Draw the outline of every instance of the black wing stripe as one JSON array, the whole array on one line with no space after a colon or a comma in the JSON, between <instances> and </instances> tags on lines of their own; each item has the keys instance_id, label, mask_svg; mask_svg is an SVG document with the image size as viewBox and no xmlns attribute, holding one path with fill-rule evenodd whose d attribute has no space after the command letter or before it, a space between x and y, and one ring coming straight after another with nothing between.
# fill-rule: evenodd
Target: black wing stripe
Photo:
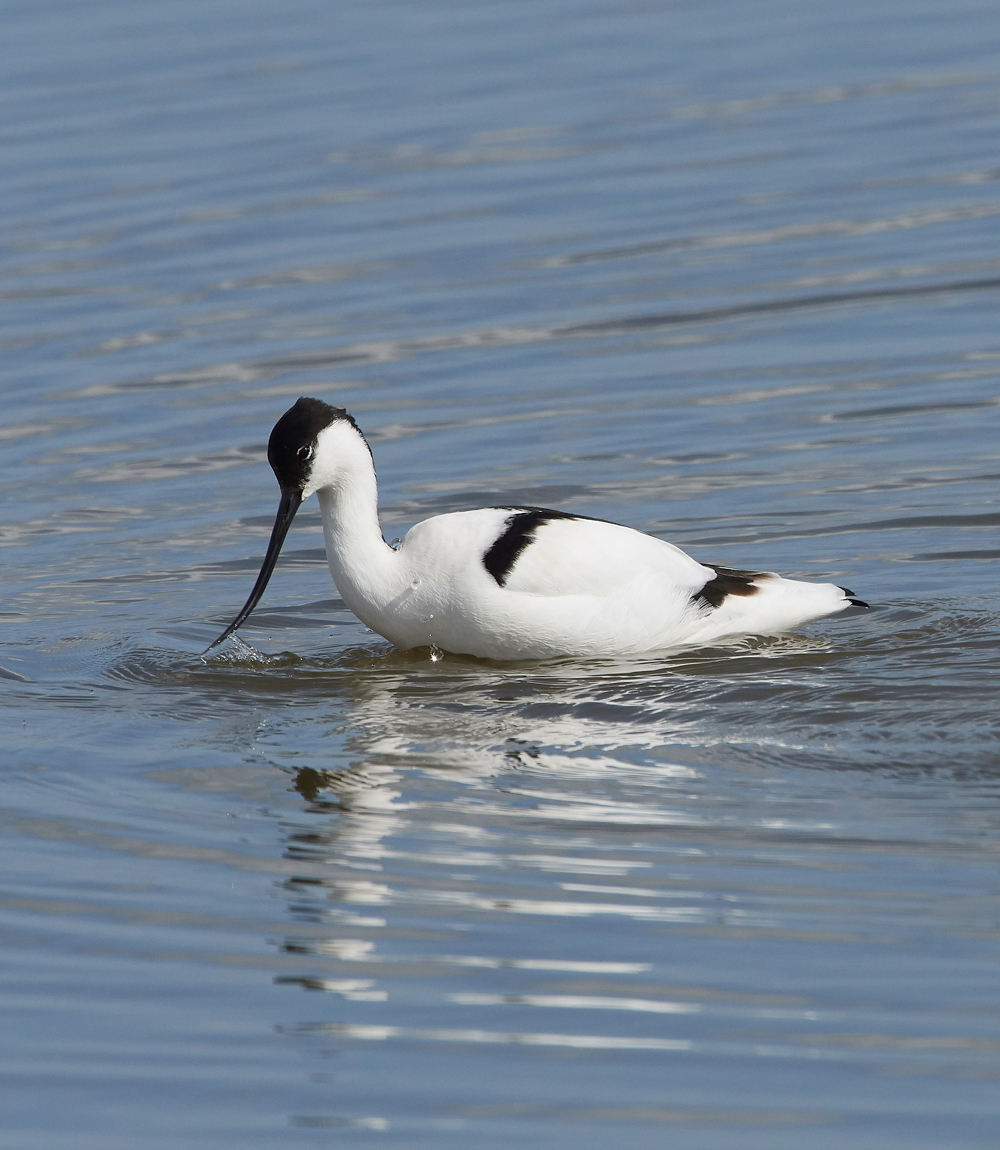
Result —
<instances>
[{"instance_id":1,"label":"black wing stripe","mask_svg":"<svg viewBox=\"0 0 1000 1150\"><path fill-rule=\"evenodd\" d=\"M534 539L534 533L539 526L549 521L563 519L587 519L588 517L555 510L535 507L512 507L500 509L513 512L506 521L506 528L483 555L483 563L489 573L500 586L504 586L518 558Z\"/></svg>"}]
</instances>

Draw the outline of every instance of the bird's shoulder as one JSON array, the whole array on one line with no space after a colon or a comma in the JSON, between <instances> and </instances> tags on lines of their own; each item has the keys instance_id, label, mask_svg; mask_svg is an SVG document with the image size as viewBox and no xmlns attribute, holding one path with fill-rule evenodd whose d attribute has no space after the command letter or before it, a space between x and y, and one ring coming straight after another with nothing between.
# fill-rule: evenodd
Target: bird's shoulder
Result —
<instances>
[{"instance_id":1,"label":"bird's shoulder","mask_svg":"<svg viewBox=\"0 0 1000 1150\"><path fill-rule=\"evenodd\" d=\"M488 507L474 510L444 513L418 522L404 535L403 548L412 554L421 553L441 552L447 549L452 553L475 553L489 547L496 537L503 531L505 522L511 511L500 507Z\"/></svg>"}]
</instances>

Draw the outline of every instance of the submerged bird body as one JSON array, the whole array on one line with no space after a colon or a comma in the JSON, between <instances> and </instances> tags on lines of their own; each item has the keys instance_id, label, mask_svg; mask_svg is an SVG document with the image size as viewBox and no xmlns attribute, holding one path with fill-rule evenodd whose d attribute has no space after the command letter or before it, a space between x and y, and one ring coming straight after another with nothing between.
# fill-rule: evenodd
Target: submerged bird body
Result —
<instances>
[{"instance_id":1,"label":"submerged bird body","mask_svg":"<svg viewBox=\"0 0 1000 1150\"><path fill-rule=\"evenodd\" d=\"M861 602L840 586L787 580L773 573L740 571L703 565L669 543L621 525L541 508L503 506L437 516L414 525L396 550L384 542L378 522L375 472L368 444L346 411L303 397L276 423L267 455L282 490L282 501L261 574L245 607L216 644L243 623L262 594L298 504L315 491L319 498L330 570L341 597L362 622L401 649L429 646L452 652L502 660L629 655L712 642L728 635L780 633Z\"/></svg>"}]
</instances>

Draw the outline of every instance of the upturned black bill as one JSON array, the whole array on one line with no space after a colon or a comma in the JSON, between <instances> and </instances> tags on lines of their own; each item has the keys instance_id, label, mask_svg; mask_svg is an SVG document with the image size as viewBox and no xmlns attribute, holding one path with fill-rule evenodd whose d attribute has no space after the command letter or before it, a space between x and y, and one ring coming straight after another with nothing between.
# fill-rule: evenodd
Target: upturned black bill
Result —
<instances>
[{"instance_id":1,"label":"upturned black bill","mask_svg":"<svg viewBox=\"0 0 1000 1150\"><path fill-rule=\"evenodd\" d=\"M253 610L261 598L273 571L284 540L298 508L302 501L302 491L293 488L282 490L281 499L265 557L258 577L248 599L236 618L216 640L206 648L205 654L221 643L241 626Z\"/></svg>"}]
</instances>

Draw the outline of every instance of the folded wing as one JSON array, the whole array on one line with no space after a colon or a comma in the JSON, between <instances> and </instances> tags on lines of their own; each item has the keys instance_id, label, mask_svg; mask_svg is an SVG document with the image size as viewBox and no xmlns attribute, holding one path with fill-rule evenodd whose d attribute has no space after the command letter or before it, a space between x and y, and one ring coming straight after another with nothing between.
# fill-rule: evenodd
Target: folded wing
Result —
<instances>
[{"instance_id":1,"label":"folded wing","mask_svg":"<svg viewBox=\"0 0 1000 1150\"><path fill-rule=\"evenodd\" d=\"M698 563L674 545L626 527L604 521L564 516L549 518L534 510L512 512L504 533L499 536L483 560L499 584L512 591L540 595L608 595L641 578L663 579L665 591L683 588L693 594L715 576L713 570Z\"/></svg>"}]
</instances>

